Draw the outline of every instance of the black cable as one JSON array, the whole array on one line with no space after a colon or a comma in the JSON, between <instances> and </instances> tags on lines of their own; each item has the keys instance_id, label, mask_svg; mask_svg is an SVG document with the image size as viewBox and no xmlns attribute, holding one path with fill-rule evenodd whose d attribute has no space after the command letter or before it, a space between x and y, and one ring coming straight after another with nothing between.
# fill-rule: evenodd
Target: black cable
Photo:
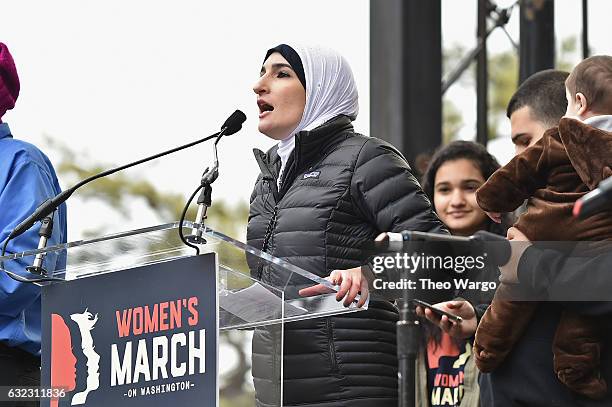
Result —
<instances>
[{"instance_id":1,"label":"black cable","mask_svg":"<svg viewBox=\"0 0 612 407\"><path fill-rule=\"evenodd\" d=\"M227 132L232 129L223 128L222 131L196 141L165 151L113 169L107 170L95 175L82 180L72 187L61 192L53 198L48 199L38 206L36 210L27 218L14 228L9 236L9 240L23 233L27 230L37 221L43 218L52 212L70 197L77 189L86 184L100 178L128 168L160 157L169 154L179 151L219 136L223 131Z\"/></svg>"},{"instance_id":2,"label":"black cable","mask_svg":"<svg viewBox=\"0 0 612 407\"><path fill-rule=\"evenodd\" d=\"M0 257L4 257L8 243L10 240L10 238L7 238L3 246L2 251L0 255ZM4 271L6 271L4 267L4 262L2 261L0 261L0 268ZM10 274L9 277L11 277ZM8 273L7 274L8 276Z\"/></svg>"},{"instance_id":3,"label":"black cable","mask_svg":"<svg viewBox=\"0 0 612 407\"><path fill-rule=\"evenodd\" d=\"M199 248L195 245L191 244L185 237L183 233L183 224L188 208L195 196L200 191L202 191L197 201L198 205L203 206L207 208L211 206L211 195L212 191L211 184L217 179L219 166L217 146L220 140L224 135L226 128L223 128L217 137L213 145L214 153L214 163L211 169L207 168L204 172L199 187L197 188L189 199L183 210L180 221L179 236L184 244L195 249L196 251L196 255L200 255ZM201 220L199 211L195 221L195 222L200 223L199 227L203 227L206 212L206 208L203 213L204 216ZM205 243L206 241L197 239L199 235L196 233L196 239L191 240L192 242L199 243Z\"/></svg>"},{"instance_id":4,"label":"black cable","mask_svg":"<svg viewBox=\"0 0 612 407\"><path fill-rule=\"evenodd\" d=\"M179 227L179 236L181 240L185 245L195 249L196 251L196 255L200 255L200 251L198 247L188 242L185 237L183 231L183 225L186 215L188 208L198 192L203 188L203 185L199 185L197 189L192 193L185 206L181 215Z\"/></svg>"},{"instance_id":5,"label":"black cable","mask_svg":"<svg viewBox=\"0 0 612 407\"><path fill-rule=\"evenodd\" d=\"M188 208L197 194L203 187L200 184L190 197L183 210L181 215L179 229L179 237L184 244L195 249L196 251L196 255L200 254L199 247L188 242L185 237L183 231L183 223L185 219ZM7 270L4 267L4 262L0 260L0 267L10 278L19 282L28 283L46 282L55 281L66 281L63 279L52 277L44 277L29 279ZM8 244L11 239L7 239L4 243L0 257L5 255ZM220 137L215 141L218 142Z\"/></svg>"},{"instance_id":6,"label":"black cable","mask_svg":"<svg viewBox=\"0 0 612 407\"><path fill-rule=\"evenodd\" d=\"M55 211L55 209L69 198L77 189L86 184L100 178L128 168L181 150L209 140L216 137L215 146L215 158L217 144L223 135L231 135L239 131L246 118L243 112L236 110L223 124L220 132L204 138L139 160L119 167L102 172L79 182L74 186L43 202L32 214L13 229L4 243L0 257L4 257L9 241L10 241L32 227L34 223ZM28 279L4 269L4 262L0 260L0 267L7 275L15 280L22 282L28 282L63 281L65 280L52 277L47 277L32 279ZM186 241L182 231L183 223L188 207L195 196L203 186L200 186L192 195L186 205L181 217L181 223L179 229L179 235L181 239L186 245L194 248L199 255L199 248Z\"/></svg>"},{"instance_id":7,"label":"black cable","mask_svg":"<svg viewBox=\"0 0 612 407\"><path fill-rule=\"evenodd\" d=\"M102 172L79 182L75 185L52 198L42 203L36 210L40 212L40 216L45 216L54 211L58 206L69 198L72 194L76 190L87 183L122 170L175 152L209 140L216 137L218 142L220 133L228 130L224 128L222 132L218 132L210 136L195 141L139 160L131 163ZM16 237L31 227L31 224L19 224L9 235L4 243L0 257L4 257L9 242ZM12 278L20 282L64 281L64 280L51 277L47 277L32 279L24 278L16 274L11 275L7 270L4 270L4 264L0 260L0 267ZM51 201L53 205L48 205Z\"/></svg>"},{"instance_id":8,"label":"black cable","mask_svg":"<svg viewBox=\"0 0 612 407\"><path fill-rule=\"evenodd\" d=\"M23 277L18 274L14 273L3 268L3 272L12 279L23 283L27 283L50 282L65 282L65 280L60 278L52 277L46 277L34 278L30 279Z\"/></svg>"},{"instance_id":9,"label":"black cable","mask_svg":"<svg viewBox=\"0 0 612 407\"><path fill-rule=\"evenodd\" d=\"M7 246L10 240L10 239L7 238L3 246L2 251L0 257L3 257L5 255Z\"/></svg>"},{"instance_id":10,"label":"black cable","mask_svg":"<svg viewBox=\"0 0 612 407\"><path fill-rule=\"evenodd\" d=\"M4 261L0 261L0 267L5 274L10 278L19 282L26 283L32 283L57 281L65 281L64 279L53 277L39 277L31 279L26 278L19 275L10 271L5 269L4 265ZM7 238L4 244L1 252L0 257L4 257L10 239Z\"/></svg>"}]
</instances>

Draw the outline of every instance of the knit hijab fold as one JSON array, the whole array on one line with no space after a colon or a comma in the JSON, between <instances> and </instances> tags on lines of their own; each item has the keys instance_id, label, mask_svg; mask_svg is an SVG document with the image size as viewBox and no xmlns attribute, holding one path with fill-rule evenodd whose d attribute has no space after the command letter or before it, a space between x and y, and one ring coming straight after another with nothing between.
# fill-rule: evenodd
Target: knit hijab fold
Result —
<instances>
[{"instance_id":1,"label":"knit hijab fold","mask_svg":"<svg viewBox=\"0 0 612 407\"><path fill-rule=\"evenodd\" d=\"M284 139L278 143L278 153L281 159L281 174L283 173L286 163L294 148L296 134L304 130L309 131L321 125L339 115L346 115L353 121L358 115L358 94L351 68L344 57L332 49L316 46L288 45L282 44L267 51L266 58L273 52L279 52L291 65L302 83L300 68L303 68L303 77L305 82L306 100L304 111L301 120L295 129ZM301 65L295 61L295 53L299 58Z\"/></svg>"}]
</instances>

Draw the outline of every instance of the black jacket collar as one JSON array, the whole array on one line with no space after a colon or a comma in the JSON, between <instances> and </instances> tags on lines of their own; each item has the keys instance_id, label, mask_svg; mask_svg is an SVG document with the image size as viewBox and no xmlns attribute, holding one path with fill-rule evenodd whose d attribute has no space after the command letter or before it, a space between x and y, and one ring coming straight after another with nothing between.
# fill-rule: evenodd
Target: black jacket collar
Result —
<instances>
[{"instance_id":1,"label":"black jacket collar","mask_svg":"<svg viewBox=\"0 0 612 407\"><path fill-rule=\"evenodd\" d=\"M353 128L350 118L344 115L340 115L335 118L325 123L310 131L302 131L296 135L294 151L288 160L293 162L296 170L306 167L319 158L334 145L346 138L353 132ZM278 147L274 145L266 154L258 149L253 149L254 154L262 173L265 178L277 179L280 166L280 158L277 153Z\"/></svg>"}]
</instances>

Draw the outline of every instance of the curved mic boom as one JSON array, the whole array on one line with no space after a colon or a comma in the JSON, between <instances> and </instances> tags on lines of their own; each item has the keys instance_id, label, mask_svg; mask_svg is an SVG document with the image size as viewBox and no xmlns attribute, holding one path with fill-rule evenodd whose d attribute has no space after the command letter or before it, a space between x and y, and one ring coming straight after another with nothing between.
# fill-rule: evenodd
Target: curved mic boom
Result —
<instances>
[{"instance_id":1,"label":"curved mic boom","mask_svg":"<svg viewBox=\"0 0 612 407\"><path fill-rule=\"evenodd\" d=\"M84 185L97 179L145 162L191 147L198 144L223 135L230 135L235 133L240 130L246 118L245 114L239 110L235 110L223 124L221 131L212 135L178 147L142 159L116 168L105 171L85 179L75 185L52 198L45 201L28 217L15 227L8 237L6 243L17 236L21 235L38 221L49 215L71 196L77 189Z\"/></svg>"}]
</instances>

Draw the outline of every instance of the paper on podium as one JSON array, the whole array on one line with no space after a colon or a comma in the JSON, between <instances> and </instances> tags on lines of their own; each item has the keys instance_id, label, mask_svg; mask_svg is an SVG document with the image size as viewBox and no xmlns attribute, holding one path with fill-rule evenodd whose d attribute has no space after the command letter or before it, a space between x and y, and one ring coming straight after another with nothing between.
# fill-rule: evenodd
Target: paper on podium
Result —
<instances>
[{"instance_id":1,"label":"paper on podium","mask_svg":"<svg viewBox=\"0 0 612 407\"><path fill-rule=\"evenodd\" d=\"M247 288L236 291L223 291L219 293L219 306L229 312L247 322L254 322L263 321L269 319L276 319L280 318L280 298L257 282ZM284 309L284 317L289 317L301 315L309 313L306 309L285 302Z\"/></svg>"}]
</instances>

